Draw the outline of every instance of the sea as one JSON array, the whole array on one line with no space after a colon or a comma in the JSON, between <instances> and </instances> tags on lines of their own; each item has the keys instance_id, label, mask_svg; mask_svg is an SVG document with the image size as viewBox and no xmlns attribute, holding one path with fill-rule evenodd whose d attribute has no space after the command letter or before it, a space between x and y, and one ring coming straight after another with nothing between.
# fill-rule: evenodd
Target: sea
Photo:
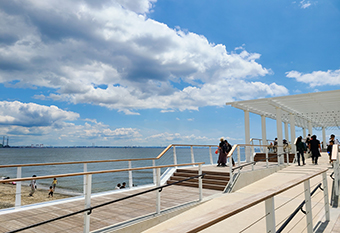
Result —
<instances>
[{"instance_id":1,"label":"sea","mask_svg":"<svg viewBox=\"0 0 340 233\"><path fill-rule=\"evenodd\" d=\"M166 148L160 147L135 147L93 148L89 147L85 148L0 148L0 165L25 164L45 163L56 162L87 161L94 161L118 159L155 158ZM41 176L83 172L84 164L72 164L70 165L55 165L22 167L22 177L32 177L32 175ZM96 174L92 176L92 193L98 193L113 190L118 183L126 182L129 187L129 176L128 172L121 172L117 173L112 173ZM75 176L71 177L64 177L58 178L57 189L62 192L75 195L83 193L83 176ZM87 171L96 171L129 168L128 161L124 162L91 163L87 164ZM153 169L147 170L135 171L131 172L133 177L132 186L139 186L153 183ZM210 165L210 153L208 147L193 147L194 162L204 162ZM186 163L191 163L191 147L176 147L177 164ZM174 156L173 149L169 149L160 159L156 160L156 165L165 165L174 164ZM17 168L0 168L0 177L5 177L16 178ZM132 161L132 168L141 167L152 166L152 160L146 160L142 161ZM52 179L48 180L37 180L38 187L46 189L51 185ZM214 153L216 148L212 148L211 151L213 158L213 162L216 163L218 155ZM241 161L245 158L242 152ZM27 182L22 185L29 185ZM166 171L163 168L161 172Z\"/></svg>"}]
</instances>

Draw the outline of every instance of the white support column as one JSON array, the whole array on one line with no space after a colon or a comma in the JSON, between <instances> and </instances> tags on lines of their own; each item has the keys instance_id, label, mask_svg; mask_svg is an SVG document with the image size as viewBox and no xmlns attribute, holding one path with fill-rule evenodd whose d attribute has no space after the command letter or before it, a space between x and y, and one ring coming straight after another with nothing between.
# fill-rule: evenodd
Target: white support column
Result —
<instances>
[{"instance_id":1,"label":"white support column","mask_svg":"<svg viewBox=\"0 0 340 233\"><path fill-rule=\"evenodd\" d=\"M324 172L323 174L322 172L323 189L324 199L325 213L326 221L330 221L330 217L329 206L330 206L329 201L328 191L327 176L326 172Z\"/></svg>"},{"instance_id":2,"label":"white support column","mask_svg":"<svg viewBox=\"0 0 340 233\"><path fill-rule=\"evenodd\" d=\"M305 199L306 213L307 231L308 233L312 233L313 231L313 227L312 210L311 202L310 187L310 182L311 181L307 180L305 181L304 182L304 191Z\"/></svg>"},{"instance_id":3,"label":"white support column","mask_svg":"<svg viewBox=\"0 0 340 233\"><path fill-rule=\"evenodd\" d=\"M91 193L92 175L85 175L86 179L85 186L86 184L85 193L85 208L90 208L91 206ZM85 211L84 216L84 233L89 233L90 231L90 216L87 211L86 213Z\"/></svg>"},{"instance_id":4,"label":"white support column","mask_svg":"<svg viewBox=\"0 0 340 233\"><path fill-rule=\"evenodd\" d=\"M16 183L16 188L15 205L15 209L17 209L21 207L21 184L22 182L20 181ZM22 178L22 167L17 167L17 177L15 178Z\"/></svg>"},{"instance_id":5,"label":"white support column","mask_svg":"<svg viewBox=\"0 0 340 233\"><path fill-rule=\"evenodd\" d=\"M322 132L323 144L323 148L326 149L327 147L327 142L328 144L326 136L325 127L322 127Z\"/></svg>"},{"instance_id":6,"label":"white support column","mask_svg":"<svg viewBox=\"0 0 340 233\"><path fill-rule=\"evenodd\" d=\"M267 199L265 201L266 222L266 232L269 233L274 233L276 232L275 225L276 227L275 218L275 210L274 201L274 197Z\"/></svg>"},{"instance_id":7,"label":"white support column","mask_svg":"<svg viewBox=\"0 0 340 233\"><path fill-rule=\"evenodd\" d=\"M305 128L301 128L303 129L303 137L305 140L306 136L306 129Z\"/></svg>"},{"instance_id":8,"label":"white support column","mask_svg":"<svg viewBox=\"0 0 340 233\"><path fill-rule=\"evenodd\" d=\"M312 124L309 120L308 123L308 132L312 137L313 133L313 129Z\"/></svg>"},{"instance_id":9,"label":"white support column","mask_svg":"<svg viewBox=\"0 0 340 233\"><path fill-rule=\"evenodd\" d=\"M240 146L237 146L237 151L238 165L240 166L241 165L240 152Z\"/></svg>"},{"instance_id":10,"label":"white support column","mask_svg":"<svg viewBox=\"0 0 340 233\"><path fill-rule=\"evenodd\" d=\"M244 112L245 124L245 144L249 144L250 142L250 124L249 115L249 111L245 110ZM250 162L251 160L250 152L250 148L248 147L245 148L246 158L246 162Z\"/></svg>"},{"instance_id":11,"label":"white support column","mask_svg":"<svg viewBox=\"0 0 340 233\"><path fill-rule=\"evenodd\" d=\"M278 144L277 153L278 155L283 153L283 144L282 127L282 113L281 108L277 107L276 108L276 115L277 133ZM281 164L285 163L284 162L284 157L282 154L278 159L278 163Z\"/></svg>"},{"instance_id":12,"label":"white support column","mask_svg":"<svg viewBox=\"0 0 340 233\"><path fill-rule=\"evenodd\" d=\"M199 201L202 201L203 197L202 187L203 189L202 177L200 176L198 182L199 180ZM198 173L199 175L202 175L202 164L199 164L199 168Z\"/></svg>"},{"instance_id":13,"label":"white support column","mask_svg":"<svg viewBox=\"0 0 340 233\"><path fill-rule=\"evenodd\" d=\"M294 143L296 138L295 125L295 119L294 115L290 113L289 115L290 127L291 138L290 142L291 140L291 145L292 153L296 154L295 155L295 162L297 159L296 147Z\"/></svg>"},{"instance_id":14,"label":"white support column","mask_svg":"<svg viewBox=\"0 0 340 233\"><path fill-rule=\"evenodd\" d=\"M267 145L267 141L266 130L266 117L262 115L261 114L261 118L262 134L262 139L263 145Z\"/></svg>"},{"instance_id":15,"label":"white support column","mask_svg":"<svg viewBox=\"0 0 340 233\"><path fill-rule=\"evenodd\" d=\"M133 186L133 182L132 171L127 172L129 173L129 187L132 188ZM132 168L132 163L133 162L129 161L128 160L129 168Z\"/></svg>"},{"instance_id":16,"label":"white support column","mask_svg":"<svg viewBox=\"0 0 340 233\"><path fill-rule=\"evenodd\" d=\"M156 214L160 214L161 202L161 194L160 190L155 191L157 192L156 203ZM158 168L156 169L157 179L156 186L159 187L160 185L160 168Z\"/></svg>"},{"instance_id":17,"label":"white support column","mask_svg":"<svg viewBox=\"0 0 340 233\"><path fill-rule=\"evenodd\" d=\"M262 139L263 145L267 145L268 144L267 140L266 131L266 117L263 115L261 115L261 119L262 133ZM266 155L266 166L268 169L268 147L266 146L262 148L264 149L263 150Z\"/></svg>"}]
</instances>

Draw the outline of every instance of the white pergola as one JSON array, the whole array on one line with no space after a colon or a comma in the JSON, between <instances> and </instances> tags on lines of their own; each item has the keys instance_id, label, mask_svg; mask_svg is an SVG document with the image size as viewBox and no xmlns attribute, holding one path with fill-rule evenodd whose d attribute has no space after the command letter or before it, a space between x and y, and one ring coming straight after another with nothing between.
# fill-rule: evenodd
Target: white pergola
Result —
<instances>
[{"instance_id":1,"label":"white pergola","mask_svg":"<svg viewBox=\"0 0 340 233\"><path fill-rule=\"evenodd\" d=\"M245 137L246 143L250 141L250 133L249 114L250 112L261 116L262 130L262 139L264 144L267 144L266 139L266 118L270 118L276 120L277 124L277 133L278 143L282 145L283 138L282 131L282 121L284 124L286 133L285 138L289 139L288 130L288 124L290 124L291 141L295 140L295 126L303 128L303 136L306 137L306 130L307 128L310 135L313 135L313 128L316 129L322 130L323 142L327 142L325 130L335 128L340 129L340 90L335 90L333 91L319 92L295 95L276 97L251 100L230 102L226 103L227 104L244 111L245 119ZM296 147L292 147L294 152ZM322 144L325 148L326 143Z\"/></svg>"}]
</instances>

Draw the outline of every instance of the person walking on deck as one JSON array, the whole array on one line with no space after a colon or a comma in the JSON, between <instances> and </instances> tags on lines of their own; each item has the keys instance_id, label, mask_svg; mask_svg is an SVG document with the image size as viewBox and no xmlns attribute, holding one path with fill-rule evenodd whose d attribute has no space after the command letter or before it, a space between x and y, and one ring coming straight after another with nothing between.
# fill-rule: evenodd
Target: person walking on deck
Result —
<instances>
[{"instance_id":1,"label":"person walking on deck","mask_svg":"<svg viewBox=\"0 0 340 233\"><path fill-rule=\"evenodd\" d=\"M309 143L309 148L312 154L312 161L316 166L318 163L318 157L319 157L322 155L320 154L321 150L320 142L321 141L317 140L317 136L315 135L314 134L311 138L310 142Z\"/></svg>"},{"instance_id":2,"label":"person walking on deck","mask_svg":"<svg viewBox=\"0 0 340 233\"><path fill-rule=\"evenodd\" d=\"M305 160L304 153L307 149L306 145L303 141L302 143L302 136L301 136L297 138L296 144L297 156L298 166L300 166L300 156L301 156L303 164L304 166L305 164Z\"/></svg>"},{"instance_id":3,"label":"person walking on deck","mask_svg":"<svg viewBox=\"0 0 340 233\"><path fill-rule=\"evenodd\" d=\"M223 138L221 138L220 141L218 148L219 151L219 155L217 163L218 165L216 166L221 167L222 165L222 167L226 166L226 156L225 152L226 154L225 147L225 143Z\"/></svg>"}]
</instances>

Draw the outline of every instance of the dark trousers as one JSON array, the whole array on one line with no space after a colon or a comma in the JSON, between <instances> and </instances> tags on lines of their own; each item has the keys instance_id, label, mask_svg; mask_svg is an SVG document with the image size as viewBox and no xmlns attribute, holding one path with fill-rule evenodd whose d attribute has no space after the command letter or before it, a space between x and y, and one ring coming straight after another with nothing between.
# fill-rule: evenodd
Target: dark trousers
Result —
<instances>
[{"instance_id":1,"label":"dark trousers","mask_svg":"<svg viewBox=\"0 0 340 233\"><path fill-rule=\"evenodd\" d=\"M303 164L305 164L305 161L304 152L298 152L297 155L297 160L299 167L300 165L300 156L301 156Z\"/></svg>"}]
</instances>

